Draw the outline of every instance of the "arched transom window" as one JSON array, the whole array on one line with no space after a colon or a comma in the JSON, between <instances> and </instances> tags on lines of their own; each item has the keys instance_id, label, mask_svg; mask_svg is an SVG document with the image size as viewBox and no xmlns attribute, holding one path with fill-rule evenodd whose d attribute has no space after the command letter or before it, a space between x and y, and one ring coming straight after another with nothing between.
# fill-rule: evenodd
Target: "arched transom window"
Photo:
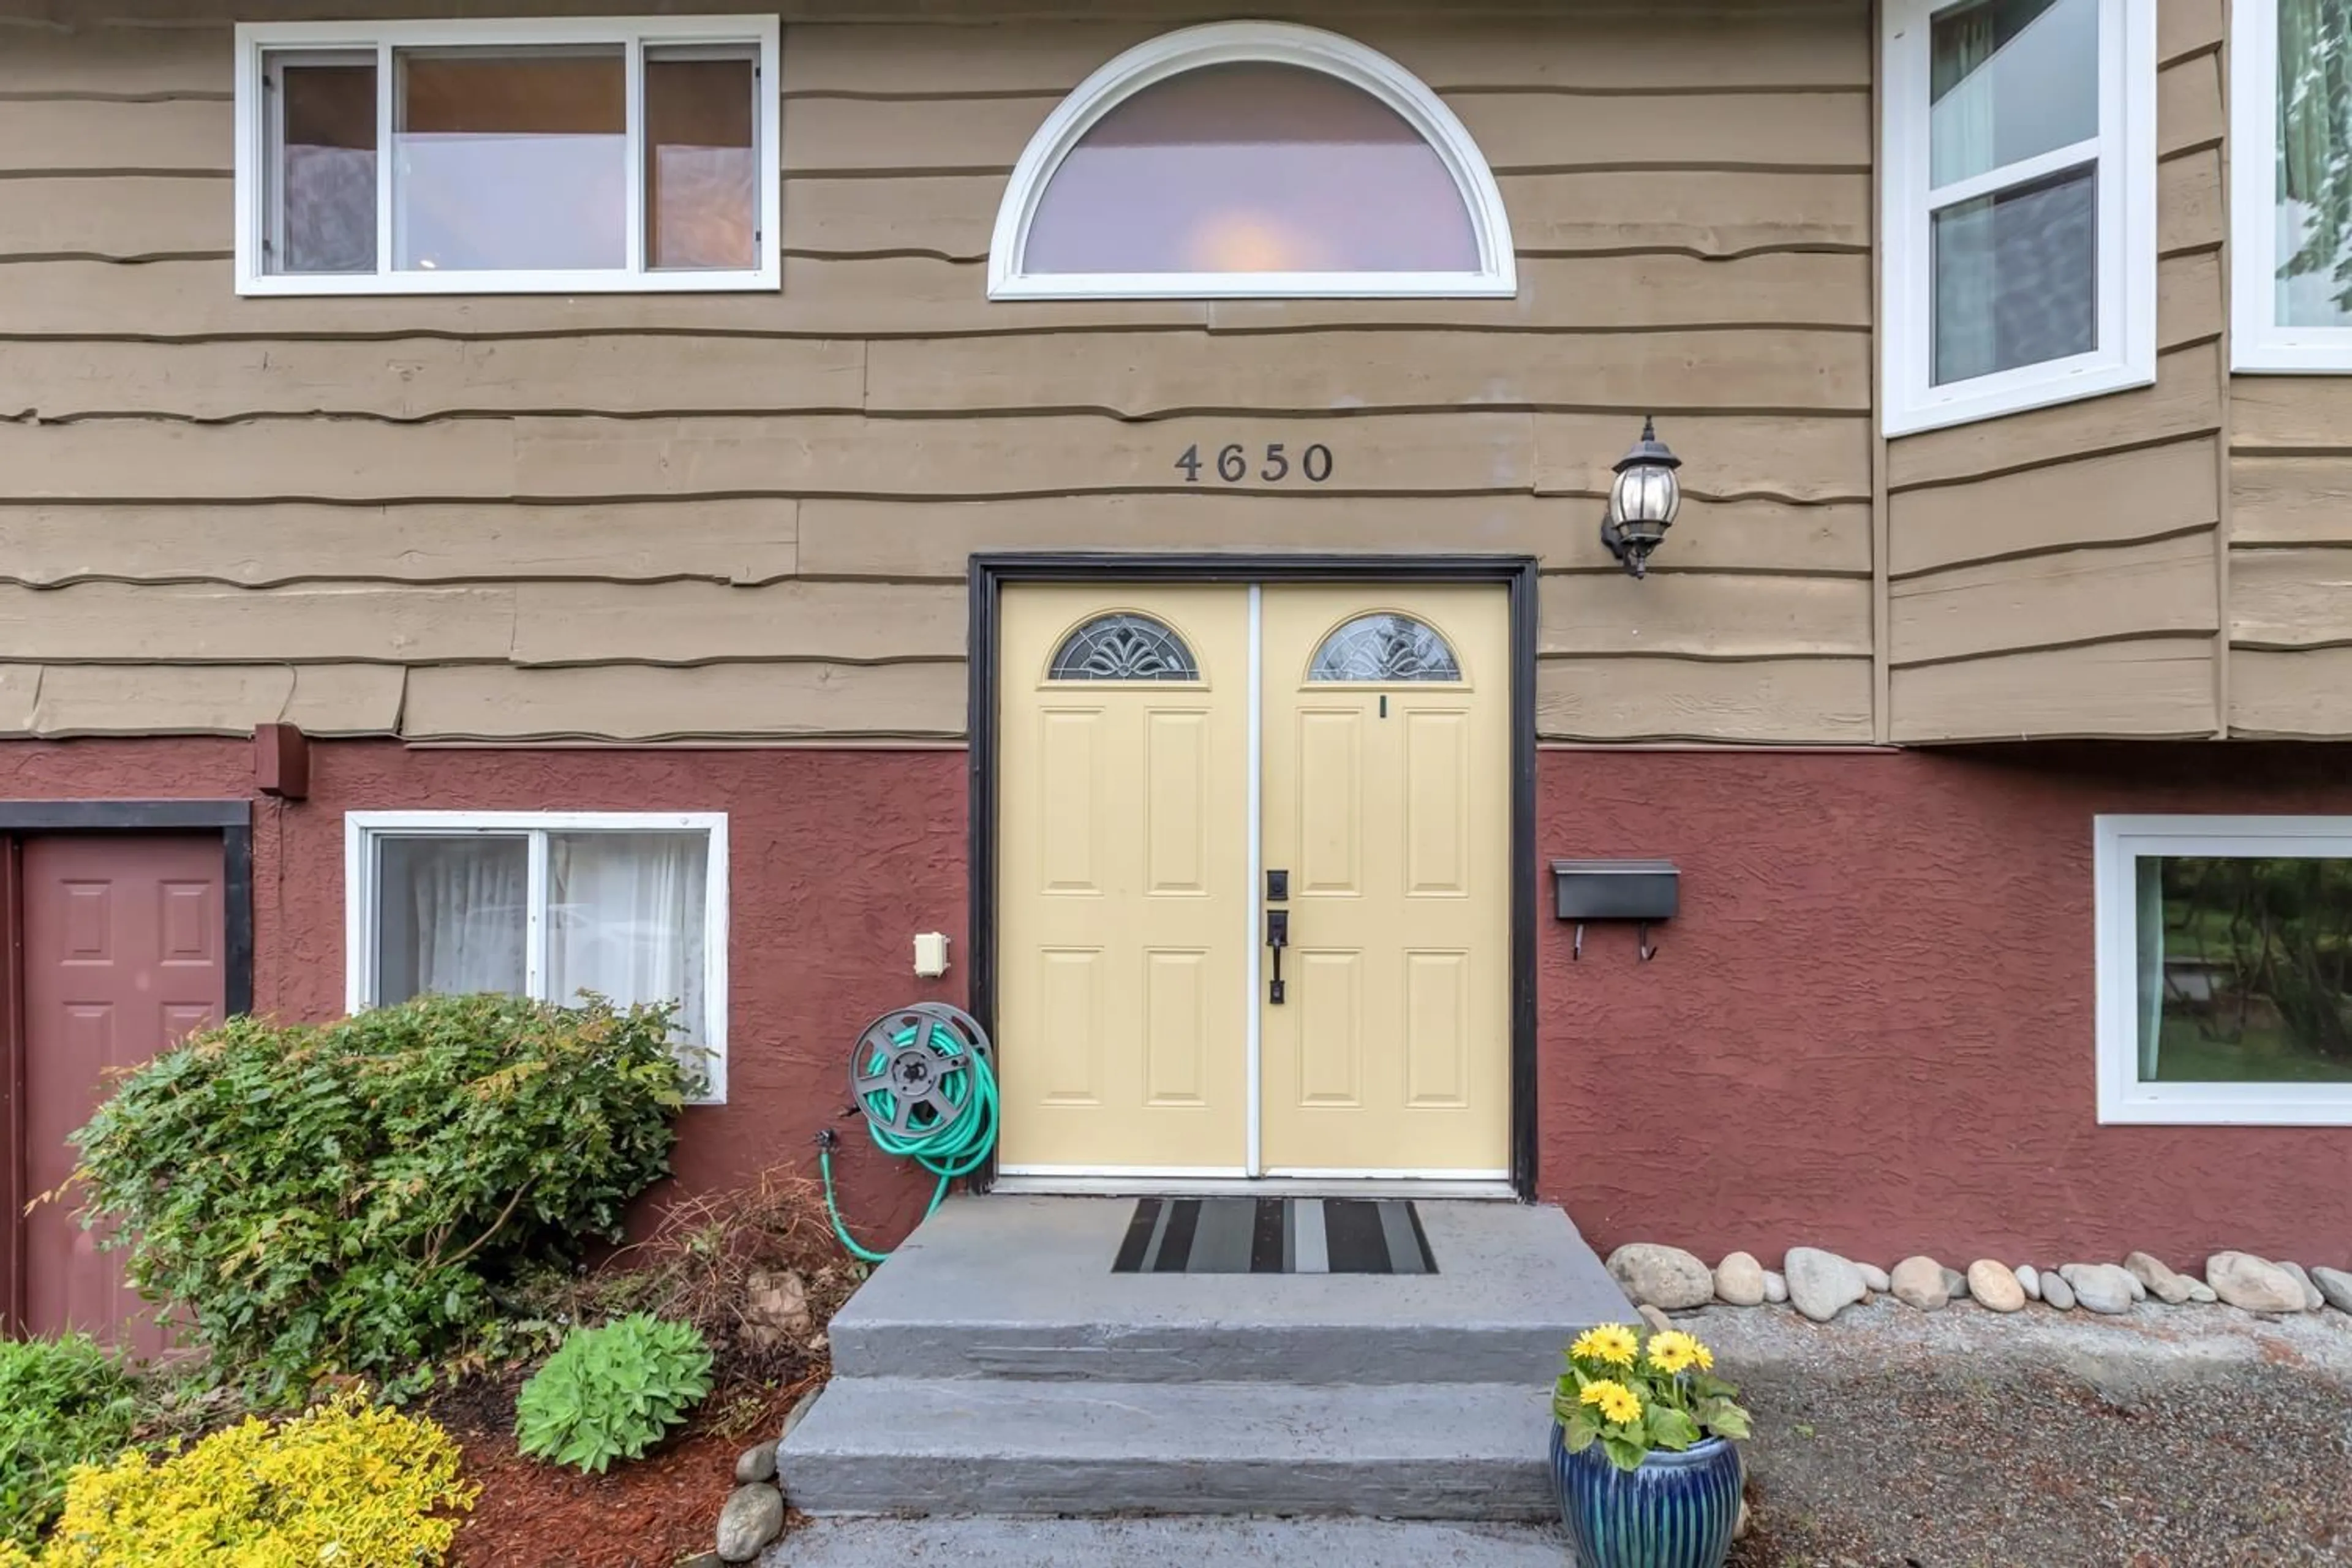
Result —
<instances>
[{"instance_id":1,"label":"arched transom window","mask_svg":"<svg viewBox=\"0 0 2352 1568\"><path fill-rule=\"evenodd\" d=\"M1391 59L1337 35L1288 24L1241 22L1191 27L1140 46L1106 65L1063 102L1031 142L1011 180L991 247L992 298L1514 295L1517 286L1510 236L1497 185L1468 132L1439 98Z\"/></svg>"}]
</instances>

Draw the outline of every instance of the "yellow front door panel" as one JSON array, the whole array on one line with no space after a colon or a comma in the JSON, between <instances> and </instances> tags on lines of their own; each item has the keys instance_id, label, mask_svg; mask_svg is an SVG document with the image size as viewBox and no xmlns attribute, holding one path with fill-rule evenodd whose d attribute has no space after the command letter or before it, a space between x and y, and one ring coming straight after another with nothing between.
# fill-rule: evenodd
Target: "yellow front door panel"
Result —
<instances>
[{"instance_id":1,"label":"yellow front door panel","mask_svg":"<svg viewBox=\"0 0 2352 1568\"><path fill-rule=\"evenodd\" d=\"M1272 585L1257 590L1256 744L1252 743L1252 591L1244 586L1009 585L1001 606L997 1034L1003 1085L1002 1171L1009 1175L1129 1179L1387 1176L1499 1179L1509 1170L1510 652L1507 594L1497 585ZM1272 998L1276 955L1265 945L1269 910L1288 916L1281 1001ZM1287 899L1269 901L1266 871L1287 873ZM1260 815L1249 817L1255 762Z\"/></svg>"}]
</instances>

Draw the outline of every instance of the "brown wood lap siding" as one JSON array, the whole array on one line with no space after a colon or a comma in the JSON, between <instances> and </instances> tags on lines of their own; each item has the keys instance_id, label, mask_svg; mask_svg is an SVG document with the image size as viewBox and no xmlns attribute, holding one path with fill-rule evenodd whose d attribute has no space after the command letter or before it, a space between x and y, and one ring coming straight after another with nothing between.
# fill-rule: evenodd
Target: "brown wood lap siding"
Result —
<instances>
[{"instance_id":1,"label":"brown wood lap siding","mask_svg":"<svg viewBox=\"0 0 2352 1568\"><path fill-rule=\"evenodd\" d=\"M142 0L79 6L0 0L0 726L36 735L234 731L283 717L316 732L439 739L955 738L963 733L964 559L976 550L1097 548L1528 552L1543 562L1539 727L1549 739L1840 742L1872 739L1870 13L1863 3L1618 7L1360 5L1309 17L1391 53L1447 97L1496 167L1521 256L1517 300L987 303L983 263L1005 175L1058 98L1121 47L1209 13L1168 5L987 6L858 6L851 22L783 6L785 289L774 295L237 300L229 268L230 12ZM1687 462L1685 513L1649 582L1628 583L1593 537L1609 468L1650 412ZM1325 487L1183 486L1176 456L1236 440L1330 445L1339 467ZM407 0L332 0L304 16L429 15ZM584 5L517 0L472 12L559 15Z\"/></svg>"},{"instance_id":2,"label":"brown wood lap siding","mask_svg":"<svg viewBox=\"0 0 2352 1568\"><path fill-rule=\"evenodd\" d=\"M1890 739L1916 742L2053 736L2201 736L2220 726L2221 435L2225 402L2221 55L2222 0L2158 0L2158 367L2154 387L1897 439L1889 445Z\"/></svg>"}]
</instances>

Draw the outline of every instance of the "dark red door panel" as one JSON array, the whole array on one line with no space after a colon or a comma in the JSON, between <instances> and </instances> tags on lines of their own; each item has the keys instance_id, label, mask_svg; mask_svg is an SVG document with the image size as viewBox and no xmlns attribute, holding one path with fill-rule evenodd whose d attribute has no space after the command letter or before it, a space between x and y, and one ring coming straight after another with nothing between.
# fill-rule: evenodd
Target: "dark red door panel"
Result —
<instances>
[{"instance_id":1,"label":"dark red door panel","mask_svg":"<svg viewBox=\"0 0 2352 1568\"><path fill-rule=\"evenodd\" d=\"M168 1044L223 1016L226 980L222 839L216 835L122 834L41 836L26 841L23 860L27 1175L34 1194L57 1190L69 1178L76 1156L68 1136L86 1121L107 1092L108 1073L143 1063ZM79 1194L37 1205L26 1224L26 1326L35 1334L78 1329L152 1354L163 1341L150 1308L123 1284L121 1254L101 1251L74 1216Z\"/></svg>"}]
</instances>

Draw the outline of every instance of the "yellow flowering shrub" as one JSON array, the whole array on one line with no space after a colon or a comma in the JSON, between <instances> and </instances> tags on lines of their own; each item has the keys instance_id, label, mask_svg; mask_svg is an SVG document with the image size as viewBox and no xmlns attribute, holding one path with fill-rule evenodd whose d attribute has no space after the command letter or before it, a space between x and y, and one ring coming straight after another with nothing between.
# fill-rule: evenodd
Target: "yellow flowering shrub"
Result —
<instances>
[{"instance_id":1,"label":"yellow flowering shrub","mask_svg":"<svg viewBox=\"0 0 2352 1568\"><path fill-rule=\"evenodd\" d=\"M1715 1377L1713 1352L1694 1336L1674 1329L1643 1335L1630 1325L1606 1323L1585 1331L1567 1349L1567 1369L1555 1386L1554 1411L1567 1451L1579 1454L1598 1442L1612 1464L1624 1470L1637 1469L1654 1448L1680 1453L1710 1437L1739 1441L1749 1436L1749 1414L1736 1402L1737 1387Z\"/></svg>"},{"instance_id":2,"label":"yellow flowering shrub","mask_svg":"<svg viewBox=\"0 0 2352 1568\"><path fill-rule=\"evenodd\" d=\"M446 1432L430 1421L373 1405L353 1392L276 1426L250 1417L155 1462L131 1452L110 1466L82 1465L68 1481L64 1512L37 1556L0 1552L0 1568L424 1568L442 1563L478 1489L459 1480L460 1450Z\"/></svg>"}]
</instances>

